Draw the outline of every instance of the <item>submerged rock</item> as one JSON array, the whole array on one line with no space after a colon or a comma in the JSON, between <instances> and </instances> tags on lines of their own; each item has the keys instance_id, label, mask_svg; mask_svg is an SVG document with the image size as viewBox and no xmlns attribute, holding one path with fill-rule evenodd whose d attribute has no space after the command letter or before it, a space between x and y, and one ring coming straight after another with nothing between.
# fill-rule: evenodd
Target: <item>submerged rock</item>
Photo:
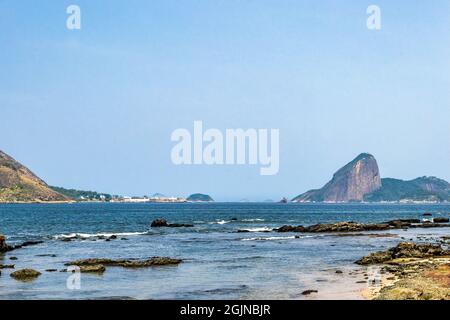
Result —
<instances>
[{"instance_id":1,"label":"submerged rock","mask_svg":"<svg viewBox=\"0 0 450 320\"><path fill-rule=\"evenodd\" d=\"M446 223L450 222L450 219L449 218L439 217L438 218L434 218L433 221L435 223Z\"/></svg>"},{"instance_id":2,"label":"submerged rock","mask_svg":"<svg viewBox=\"0 0 450 320\"><path fill-rule=\"evenodd\" d=\"M167 221L164 219L158 219L154 220L151 224L151 227L167 227L168 225Z\"/></svg>"},{"instance_id":3,"label":"submerged rock","mask_svg":"<svg viewBox=\"0 0 450 320\"><path fill-rule=\"evenodd\" d=\"M93 264L91 265L83 265L77 266L75 267L79 268L79 272L86 273L97 273L101 274L105 272L106 270L105 266L101 264ZM67 272L70 270L64 269L60 271L63 272ZM51 273L52 272L58 271L56 269L52 269ZM72 270L70 271L74 272L77 270Z\"/></svg>"},{"instance_id":4,"label":"submerged rock","mask_svg":"<svg viewBox=\"0 0 450 320\"><path fill-rule=\"evenodd\" d=\"M151 223L151 227L155 228L156 227L175 227L173 228L180 227L193 227L193 225L191 224L182 224L178 223L170 224L167 223L167 220L163 219L156 219Z\"/></svg>"},{"instance_id":5,"label":"submerged rock","mask_svg":"<svg viewBox=\"0 0 450 320\"><path fill-rule=\"evenodd\" d=\"M302 292L302 295L309 295L313 293L318 293L318 290L306 290Z\"/></svg>"},{"instance_id":6,"label":"submerged rock","mask_svg":"<svg viewBox=\"0 0 450 320\"><path fill-rule=\"evenodd\" d=\"M277 229L274 229L275 231L280 232L305 232L306 230L306 228L302 226L293 226L285 225Z\"/></svg>"},{"instance_id":7,"label":"submerged rock","mask_svg":"<svg viewBox=\"0 0 450 320\"><path fill-rule=\"evenodd\" d=\"M41 275L41 273L33 269L20 269L22 270L18 270L10 274L10 276L17 280L22 281L28 281L33 280Z\"/></svg>"},{"instance_id":8,"label":"submerged rock","mask_svg":"<svg viewBox=\"0 0 450 320\"><path fill-rule=\"evenodd\" d=\"M90 266L118 266L126 268L137 268L157 266L172 265L177 265L183 261L180 259L175 259L167 257L154 257L145 260L117 259L119 260L100 258L95 258L79 260L69 262L64 265L69 266L77 266L81 267Z\"/></svg>"},{"instance_id":9,"label":"submerged rock","mask_svg":"<svg viewBox=\"0 0 450 320\"><path fill-rule=\"evenodd\" d=\"M450 227L450 224L443 224L446 218L441 218L440 223L423 223L418 219L398 219L380 223L364 224L351 221L349 222L325 223L321 223L313 225L307 227L286 225L274 230L280 232L298 232L321 233L350 232L373 231L378 231L399 229L418 228L427 228Z\"/></svg>"},{"instance_id":10,"label":"submerged rock","mask_svg":"<svg viewBox=\"0 0 450 320\"><path fill-rule=\"evenodd\" d=\"M171 227L175 228L180 227L192 227L195 225L189 224L182 224L177 223L173 224L168 224L167 227Z\"/></svg>"},{"instance_id":11,"label":"submerged rock","mask_svg":"<svg viewBox=\"0 0 450 320\"><path fill-rule=\"evenodd\" d=\"M24 243L17 245L11 246L6 244L6 238L5 236L0 234L0 253L3 253L17 249L18 249L29 246L43 243L43 241L25 241Z\"/></svg>"},{"instance_id":12,"label":"submerged rock","mask_svg":"<svg viewBox=\"0 0 450 320\"><path fill-rule=\"evenodd\" d=\"M0 269L14 269L15 267L15 265L8 265L0 264Z\"/></svg>"}]
</instances>

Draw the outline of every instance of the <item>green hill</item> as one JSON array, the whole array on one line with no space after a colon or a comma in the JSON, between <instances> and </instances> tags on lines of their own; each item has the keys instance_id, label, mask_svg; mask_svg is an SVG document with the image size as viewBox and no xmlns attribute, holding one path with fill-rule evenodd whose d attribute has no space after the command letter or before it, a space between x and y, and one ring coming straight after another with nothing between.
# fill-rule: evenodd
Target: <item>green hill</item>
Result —
<instances>
[{"instance_id":1,"label":"green hill","mask_svg":"<svg viewBox=\"0 0 450 320\"><path fill-rule=\"evenodd\" d=\"M71 189L67 189L60 187L50 186L51 189L73 200L78 201L109 201L112 199L112 195L103 193L100 193L92 191L86 191Z\"/></svg>"},{"instance_id":2,"label":"green hill","mask_svg":"<svg viewBox=\"0 0 450 320\"><path fill-rule=\"evenodd\" d=\"M376 191L365 196L364 201L372 202L391 201L430 201L437 202L450 201L450 184L444 180L433 177L422 177L407 181L390 178L382 178L382 187Z\"/></svg>"},{"instance_id":3,"label":"green hill","mask_svg":"<svg viewBox=\"0 0 450 320\"><path fill-rule=\"evenodd\" d=\"M68 201L69 199L65 196L51 189L46 183L27 168L5 153L0 150L0 203L11 202L51 202Z\"/></svg>"},{"instance_id":4,"label":"green hill","mask_svg":"<svg viewBox=\"0 0 450 320\"><path fill-rule=\"evenodd\" d=\"M208 195L197 193L198 194L193 194L188 197L187 200L187 201L194 202L213 202L214 200Z\"/></svg>"}]
</instances>

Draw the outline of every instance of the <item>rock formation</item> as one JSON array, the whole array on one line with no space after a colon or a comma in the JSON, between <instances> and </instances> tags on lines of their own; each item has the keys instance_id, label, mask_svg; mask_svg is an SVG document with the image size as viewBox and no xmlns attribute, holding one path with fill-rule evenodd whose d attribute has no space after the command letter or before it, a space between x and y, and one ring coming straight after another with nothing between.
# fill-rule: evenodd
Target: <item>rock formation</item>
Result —
<instances>
[{"instance_id":1,"label":"rock formation","mask_svg":"<svg viewBox=\"0 0 450 320\"><path fill-rule=\"evenodd\" d=\"M326 184L323 188L316 190L311 190L293 199L294 202L341 202L362 201L365 195L369 194L381 188L381 180L377 162L373 156L366 153L361 154L352 161L343 167L334 174L332 180Z\"/></svg>"},{"instance_id":2,"label":"rock formation","mask_svg":"<svg viewBox=\"0 0 450 320\"><path fill-rule=\"evenodd\" d=\"M34 202L57 201L67 201L67 198L51 189L47 184L28 169L8 155L1 151L0 152L0 202Z\"/></svg>"}]
</instances>

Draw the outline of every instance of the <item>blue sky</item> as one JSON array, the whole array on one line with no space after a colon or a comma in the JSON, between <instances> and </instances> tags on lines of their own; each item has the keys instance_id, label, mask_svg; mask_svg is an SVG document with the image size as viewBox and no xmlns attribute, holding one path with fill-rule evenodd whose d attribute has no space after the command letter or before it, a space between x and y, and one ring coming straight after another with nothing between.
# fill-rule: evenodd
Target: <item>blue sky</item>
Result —
<instances>
[{"instance_id":1,"label":"blue sky","mask_svg":"<svg viewBox=\"0 0 450 320\"><path fill-rule=\"evenodd\" d=\"M377 158L382 176L409 179L424 175L433 175L450 180L450 2L446 0L422 1L311 1L265 0L39 1L39 5L29 1L0 0L0 148L28 166L50 184L126 195L163 194L185 196L195 192L210 193L216 200L261 200L295 196L309 189L322 186L338 168L362 152L370 152ZM202 120L206 128L276 128L280 130L280 170L276 176L259 176L259 166L174 166L170 160L171 132L179 127L192 130L193 120ZM66 7L71 4L80 5L82 15L82 30L66 30ZM382 30L372 32L366 28L366 9L371 3L381 7Z\"/></svg>"}]
</instances>

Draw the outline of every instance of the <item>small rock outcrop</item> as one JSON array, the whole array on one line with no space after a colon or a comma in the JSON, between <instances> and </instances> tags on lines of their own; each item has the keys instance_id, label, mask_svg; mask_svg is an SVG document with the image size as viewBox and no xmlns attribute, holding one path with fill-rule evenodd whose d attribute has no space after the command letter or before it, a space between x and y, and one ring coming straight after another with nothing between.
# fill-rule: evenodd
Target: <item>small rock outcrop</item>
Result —
<instances>
[{"instance_id":1,"label":"small rock outcrop","mask_svg":"<svg viewBox=\"0 0 450 320\"><path fill-rule=\"evenodd\" d=\"M8 251L12 248L6 244L6 238L5 236L0 234L0 253L3 253Z\"/></svg>"},{"instance_id":2,"label":"small rock outcrop","mask_svg":"<svg viewBox=\"0 0 450 320\"><path fill-rule=\"evenodd\" d=\"M318 293L318 290L309 289L311 290L306 290L302 292L302 295L309 295L313 293Z\"/></svg>"},{"instance_id":3,"label":"small rock outcrop","mask_svg":"<svg viewBox=\"0 0 450 320\"><path fill-rule=\"evenodd\" d=\"M153 228L160 227L170 227L174 228L181 227L193 227L193 225L191 224L182 224L178 223L170 224L164 219L156 219L151 223L151 227Z\"/></svg>"},{"instance_id":4,"label":"small rock outcrop","mask_svg":"<svg viewBox=\"0 0 450 320\"><path fill-rule=\"evenodd\" d=\"M275 231L280 232L306 232L306 228L302 226L295 226L285 225L277 229L275 229Z\"/></svg>"},{"instance_id":5,"label":"small rock outcrop","mask_svg":"<svg viewBox=\"0 0 450 320\"><path fill-rule=\"evenodd\" d=\"M382 251L369 254L356 262L357 264L362 265L382 264L395 259L404 258L426 258L433 257L446 256L450 255L450 250L443 249L440 245L432 244L419 244L407 242L401 242L397 246L386 251Z\"/></svg>"},{"instance_id":6,"label":"small rock outcrop","mask_svg":"<svg viewBox=\"0 0 450 320\"><path fill-rule=\"evenodd\" d=\"M168 225L167 221L164 219L156 219L151 223L151 227L167 227Z\"/></svg>"},{"instance_id":7,"label":"small rock outcrop","mask_svg":"<svg viewBox=\"0 0 450 320\"><path fill-rule=\"evenodd\" d=\"M440 217L436 217L438 218L434 218L433 221L435 223L446 223L450 222L450 219L448 218Z\"/></svg>"},{"instance_id":8,"label":"small rock outcrop","mask_svg":"<svg viewBox=\"0 0 450 320\"><path fill-rule=\"evenodd\" d=\"M138 268L158 266L173 265L177 265L183 261L180 259L175 259L167 257L153 257L146 260L119 259L118 260L102 258L95 258L78 260L66 263L65 266L79 266L80 268L84 268L89 266L93 267L100 268L100 266L115 266L127 268Z\"/></svg>"},{"instance_id":9,"label":"small rock outcrop","mask_svg":"<svg viewBox=\"0 0 450 320\"><path fill-rule=\"evenodd\" d=\"M41 273L33 269L20 269L22 270L18 270L10 274L11 277L17 280L22 281L29 281L33 280L41 275Z\"/></svg>"},{"instance_id":10,"label":"small rock outcrop","mask_svg":"<svg viewBox=\"0 0 450 320\"><path fill-rule=\"evenodd\" d=\"M450 225L443 222L437 223L423 223L418 219L399 219L380 223L369 224L365 224L349 221L351 222L323 223L317 224L306 227L302 226L295 226L285 225L279 228L274 229L274 231L281 232L295 232L318 233L327 233L350 232L373 231L378 231L398 229L419 228L431 228L450 227Z\"/></svg>"}]
</instances>

